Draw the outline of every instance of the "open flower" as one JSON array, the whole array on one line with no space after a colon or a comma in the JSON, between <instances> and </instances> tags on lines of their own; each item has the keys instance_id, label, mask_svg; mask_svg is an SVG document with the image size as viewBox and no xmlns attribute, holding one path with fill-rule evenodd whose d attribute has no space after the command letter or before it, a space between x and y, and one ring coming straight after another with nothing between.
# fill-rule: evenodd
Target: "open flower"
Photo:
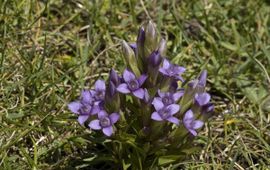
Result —
<instances>
[{"instance_id":1,"label":"open flower","mask_svg":"<svg viewBox=\"0 0 270 170\"><path fill-rule=\"evenodd\" d=\"M103 110L98 113L98 119L93 120L89 123L89 127L92 129L97 130L101 130L102 128L103 133L107 136L111 136L114 132L113 125L118 121L120 117L118 113L113 113L109 115L108 115L106 111Z\"/></svg>"},{"instance_id":2,"label":"open flower","mask_svg":"<svg viewBox=\"0 0 270 170\"><path fill-rule=\"evenodd\" d=\"M97 80L95 83L95 89L93 90L91 90L91 92L94 97L96 101L100 101L104 100L105 96L106 86L104 81L102 80Z\"/></svg>"},{"instance_id":3,"label":"open flower","mask_svg":"<svg viewBox=\"0 0 270 170\"><path fill-rule=\"evenodd\" d=\"M196 105L197 105L201 108L201 112L204 113L212 112L214 109L214 105L211 103L210 102L211 97L210 94L209 94L205 92L203 93L196 93L195 96L195 101Z\"/></svg>"},{"instance_id":4,"label":"open flower","mask_svg":"<svg viewBox=\"0 0 270 170\"><path fill-rule=\"evenodd\" d=\"M123 74L123 78L125 82L125 83L120 84L117 88L118 91L125 94L131 93L135 96L141 99L145 98L144 97L144 91L141 87L142 85L145 81L147 77L146 75L142 75L137 79L135 75L133 73L126 69Z\"/></svg>"},{"instance_id":5,"label":"open flower","mask_svg":"<svg viewBox=\"0 0 270 170\"><path fill-rule=\"evenodd\" d=\"M192 110L188 110L185 114L183 121L184 125L186 128L192 135L197 136L197 134L196 129L197 129L201 128L204 124L204 122L200 120L195 120L194 114L193 114Z\"/></svg>"},{"instance_id":6,"label":"open flower","mask_svg":"<svg viewBox=\"0 0 270 170\"><path fill-rule=\"evenodd\" d=\"M173 123L177 125L179 125L179 119L178 119L172 115L176 114L179 111L180 107L180 106L176 104L172 104L167 106L164 105L163 102L155 98L154 99L152 103L154 106L156 111L152 113L151 118L154 120L158 121L162 121L166 120Z\"/></svg>"},{"instance_id":7,"label":"open flower","mask_svg":"<svg viewBox=\"0 0 270 170\"><path fill-rule=\"evenodd\" d=\"M90 115L94 115L95 114L100 110L99 107L99 102L96 102L93 97L91 92L88 90L83 90L81 93L80 99L79 101L75 101L68 104L68 107L70 111L74 113L79 115L78 120L78 121L81 125L87 120Z\"/></svg>"},{"instance_id":8,"label":"open flower","mask_svg":"<svg viewBox=\"0 0 270 170\"><path fill-rule=\"evenodd\" d=\"M184 67L181 67L177 65L171 63L166 59L163 60L163 66L159 69L159 73L160 72L164 75L169 77L174 78L174 79L183 81L183 79L180 75L186 70Z\"/></svg>"},{"instance_id":9,"label":"open flower","mask_svg":"<svg viewBox=\"0 0 270 170\"><path fill-rule=\"evenodd\" d=\"M172 92L161 92L159 89L158 91L158 95L161 97L156 97L156 99L162 101L162 103L166 106L172 104L176 102L183 96L184 92L183 90L178 91L174 93Z\"/></svg>"}]
</instances>

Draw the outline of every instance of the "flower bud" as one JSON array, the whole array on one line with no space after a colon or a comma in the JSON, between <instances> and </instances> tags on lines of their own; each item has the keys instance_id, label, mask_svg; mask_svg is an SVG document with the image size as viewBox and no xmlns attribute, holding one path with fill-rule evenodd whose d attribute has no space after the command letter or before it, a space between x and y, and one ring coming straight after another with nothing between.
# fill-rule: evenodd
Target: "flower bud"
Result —
<instances>
[{"instance_id":1,"label":"flower bud","mask_svg":"<svg viewBox=\"0 0 270 170\"><path fill-rule=\"evenodd\" d=\"M158 50L158 51L162 57L166 56L166 40L162 38L159 45Z\"/></svg>"},{"instance_id":2,"label":"flower bud","mask_svg":"<svg viewBox=\"0 0 270 170\"><path fill-rule=\"evenodd\" d=\"M155 26L150 20L146 27L145 33L145 37L144 52L145 57L148 57L153 51L157 49L157 40L158 40L156 27Z\"/></svg>"},{"instance_id":3,"label":"flower bud","mask_svg":"<svg viewBox=\"0 0 270 170\"><path fill-rule=\"evenodd\" d=\"M126 65L127 63L128 68L134 72L136 76L140 76L140 72L138 66L137 60L135 56L135 54L131 47L124 41L122 43L122 48L125 60L126 60Z\"/></svg>"},{"instance_id":4,"label":"flower bud","mask_svg":"<svg viewBox=\"0 0 270 170\"><path fill-rule=\"evenodd\" d=\"M159 66L161 64L162 60L162 58L159 52L157 51L153 51L149 57L149 59L148 57L149 61L148 64L153 67L155 68Z\"/></svg>"}]
</instances>

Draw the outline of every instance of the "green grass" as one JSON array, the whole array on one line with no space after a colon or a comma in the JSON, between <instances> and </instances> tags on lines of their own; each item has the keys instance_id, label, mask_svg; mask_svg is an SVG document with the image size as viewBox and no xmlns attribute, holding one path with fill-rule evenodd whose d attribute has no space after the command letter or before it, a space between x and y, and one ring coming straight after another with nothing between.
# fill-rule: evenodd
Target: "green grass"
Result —
<instances>
[{"instance_id":1,"label":"green grass","mask_svg":"<svg viewBox=\"0 0 270 170\"><path fill-rule=\"evenodd\" d=\"M163 0L146 1L128 0L72 0L68 1L52 0L47 1L27 0L1 0L0 5L0 135L0 169L69 169L82 167L87 164L87 160L82 160L92 155L88 152L93 150L91 143L89 129L79 126L74 115L68 111L66 104L78 96L81 89L90 87L97 78L101 77L106 78L109 69L113 67L121 71L124 67L121 57L119 45L121 39L134 42L139 26L150 18L156 23L161 34L168 40L167 56L175 62L188 68L185 78L195 77L192 73L197 73L204 68L209 71L208 87L212 95L216 107L215 114L196 141L205 148L186 162L181 162L170 169L175 169L180 167L188 169L270 169L270 66L270 5L268 0L173 0L169 1Z\"/></svg>"}]
</instances>

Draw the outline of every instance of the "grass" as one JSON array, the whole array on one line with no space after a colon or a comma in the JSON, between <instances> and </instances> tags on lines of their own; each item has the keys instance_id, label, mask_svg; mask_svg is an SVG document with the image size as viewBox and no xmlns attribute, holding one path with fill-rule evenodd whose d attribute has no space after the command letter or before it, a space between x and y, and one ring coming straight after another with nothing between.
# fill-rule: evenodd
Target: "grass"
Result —
<instances>
[{"instance_id":1,"label":"grass","mask_svg":"<svg viewBox=\"0 0 270 170\"><path fill-rule=\"evenodd\" d=\"M152 19L168 42L167 56L175 62L188 68L186 78L194 77L193 72L198 73L203 67L209 71L208 87L211 92L216 107L214 116L197 139L197 143L205 147L200 153L193 155L191 160L180 163L167 169L184 168L191 169L270 169L270 77L270 18L270 5L268 0L191 0L187 1L175 0L168 1L104 0L72 0L63 2L59 0L40 1L34 0L1 0L0 5L0 125L0 169L73 169L72 167L83 168L90 160L82 160L88 158L91 147L88 130L78 124L74 115L68 111L66 104L78 96L81 89L91 86L98 77L106 77L110 68L124 69L119 49L119 40L134 41L136 37L139 26L148 19Z\"/></svg>"}]
</instances>

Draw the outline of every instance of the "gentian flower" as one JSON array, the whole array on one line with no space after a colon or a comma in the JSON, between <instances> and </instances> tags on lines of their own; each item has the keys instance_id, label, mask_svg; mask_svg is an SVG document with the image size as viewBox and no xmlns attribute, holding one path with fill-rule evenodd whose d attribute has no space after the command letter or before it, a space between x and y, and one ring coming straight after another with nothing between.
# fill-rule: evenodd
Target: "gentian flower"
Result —
<instances>
[{"instance_id":1,"label":"gentian flower","mask_svg":"<svg viewBox=\"0 0 270 170\"><path fill-rule=\"evenodd\" d=\"M148 59L150 60L148 62L150 66L154 68L159 67L159 66L161 63L163 59L158 51L153 51L150 55Z\"/></svg>"},{"instance_id":2,"label":"gentian flower","mask_svg":"<svg viewBox=\"0 0 270 170\"><path fill-rule=\"evenodd\" d=\"M175 79L178 80L184 81L182 77L179 75L182 74L186 69L183 67L181 67L177 65L171 63L166 59L163 60L163 66L159 69L159 73L160 72L164 75Z\"/></svg>"},{"instance_id":3,"label":"gentian flower","mask_svg":"<svg viewBox=\"0 0 270 170\"><path fill-rule=\"evenodd\" d=\"M179 125L179 119L178 119L172 115L176 114L179 111L180 107L180 106L176 104L172 104L167 106L164 105L163 102L155 98L154 99L152 103L154 106L156 111L152 113L151 118L154 120L158 121L162 121L166 120L173 123L177 125Z\"/></svg>"},{"instance_id":4,"label":"gentian flower","mask_svg":"<svg viewBox=\"0 0 270 170\"><path fill-rule=\"evenodd\" d=\"M74 113L79 115L78 120L78 122L82 125L88 119L90 115L94 115L95 114L100 110L99 107L99 102L96 102L93 97L91 92L87 90L83 90L81 93L80 99L79 101L75 101L68 104L68 107L70 111Z\"/></svg>"},{"instance_id":5,"label":"gentian flower","mask_svg":"<svg viewBox=\"0 0 270 170\"><path fill-rule=\"evenodd\" d=\"M207 71L205 70L203 70L199 77L197 79L193 80L187 84L193 89L195 89L195 88L199 90L199 91L203 91L206 85L207 77Z\"/></svg>"},{"instance_id":6,"label":"gentian flower","mask_svg":"<svg viewBox=\"0 0 270 170\"><path fill-rule=\"evenodd\" d=\"M210 102L211 97L210 94L209 94L205 92L203 93L196 93L195 96L195 104L201 108L202 113L212 112L214 109L214 105L211 103Z\"/></svg>"},{"instance_id":7,"label":"gentian flower","mask_svg":"<svg viewBox=\"0 0 270 170\"><path fill-rule=\"evenodd\" d=\"M197 136L197 132L194 130L201 128L204 124L204 122L200 120L195 120L194 114L193 114L192 110L188 110L185 115L183 119L184 126L186 127L186 128L192 135Z\"/></svg>"},{"instance_id":8,"label":"gentian flower","mask_svg":"<svg viewBox=\"0 0 270 170\"><path fill-rule=\"evenodd\" d=\"M109 77L108 93L108 95L109 93L111 98L117 91L116 88L120 83L121 79L120 78L117 74L114 69L111 69Z\"/></svg>"},{"instance_id":9,"label":"gentian flower","mask_svg":"<svg viewBox=\"0 0 270 170\"><path fill-rule=\"evenodd\" d=\"M123 78L125 82L125 83L120 84L117 88L118 91L125 94L131 93L135 96L141 99L145 98L144 97L144 91L141 87L142 85L145 81L147 77L146 75L141 75L137 80L136 77L133 73L126 69L123 74Z\"/></svg>"},{"instance_id":10,"label":"gentian flower","mask_svg":"<svg viewBox=\"0 0 270 170\"><path fill-rule=\"evenodd\" d=\"M159 89L158 91L158 95L161 97L156 97L156 99L162 101L162 103L166 106L172 104L176 102L183 96L184 92L183 90L173 93L174 92L161 92Z\"/></svg>"},{"instance_id":11,"label":"gentian flower","mask_svg":"<svg viewBox=\"0 0 270 170\"><path fill-rule=\"evenodd\" d=\"M103 132L106 136L110 136L114 133L113 126L119 119L120 117L118 113L113 113L109 115L108 115L106 111L103 110L98 113L98 119L93 120L89 123L89 127L92 129L97 130L101 130L101 128Z\"/></svg>"},{"instance_id":12,"label":"gentian flower","mask_svg":"<svg viewBox=\"0 0 270 170\"><path fill-rule=\"evenodd\" d=\"M105 82L102 80L97 80L95 83L95 89L93 90L91 90L91 92L94 97L96 101L103 101L105 97L105 93L106 89Z\"/></svg>"}]
</instances>

